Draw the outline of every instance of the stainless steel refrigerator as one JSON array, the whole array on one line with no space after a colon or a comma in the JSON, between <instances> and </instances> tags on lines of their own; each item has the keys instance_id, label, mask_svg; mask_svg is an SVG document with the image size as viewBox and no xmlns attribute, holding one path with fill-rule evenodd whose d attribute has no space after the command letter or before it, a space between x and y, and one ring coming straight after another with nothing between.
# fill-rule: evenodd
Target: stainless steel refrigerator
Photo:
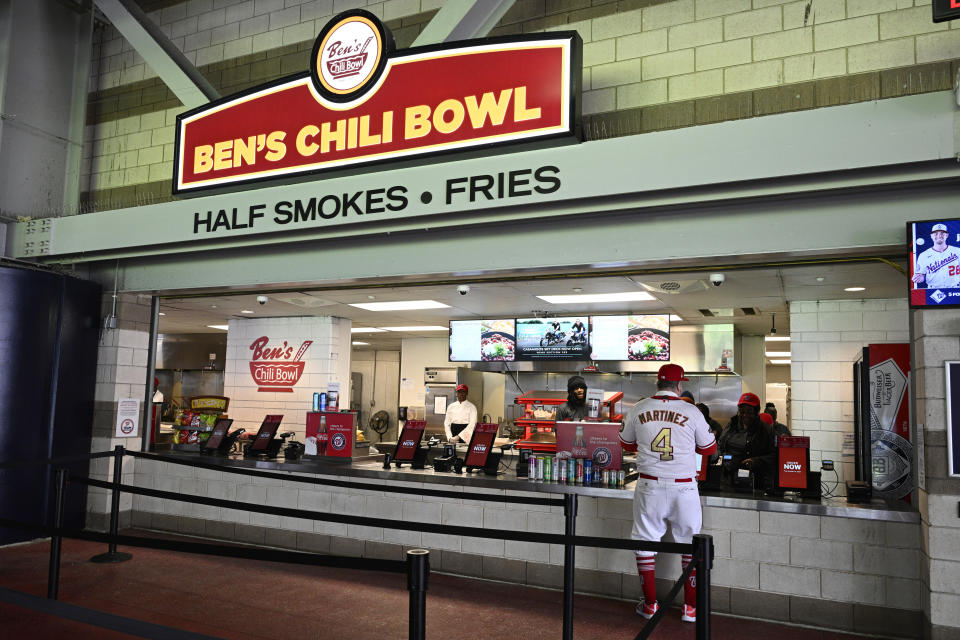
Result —
<instances>
[{"instance_id":1,"label":"stainless steel refrigerator","mask_svg":"<svg viewBox=\"0 0 960 640\"><path fill-rule=\"evenodd\" d=\"M483 373L466 367L448 366L450 367L429 367L425 369L424 377L425 391L426 421L427 423L424 438L434 435L444 436L444 430L443 425L447 406L456 401L455 389L458 384L465 384L469 387L467 399L476 406L478 418L483 415Z\"/></svg>"}]
</instances>

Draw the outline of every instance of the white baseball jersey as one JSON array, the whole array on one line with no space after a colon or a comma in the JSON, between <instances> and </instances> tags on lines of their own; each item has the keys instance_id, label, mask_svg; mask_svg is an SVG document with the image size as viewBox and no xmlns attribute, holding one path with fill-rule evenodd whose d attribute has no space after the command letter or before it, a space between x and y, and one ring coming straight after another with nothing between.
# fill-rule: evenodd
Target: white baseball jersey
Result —
<instances>
[{"instance_id":1,"label":"white baseball jersey","mask_svg":"<svg viewBox=\"0 0 960 640\"><path fill-rule=\"evenodd\" d=\"M696 406L685 401L672 392L660 391L655 396L639 401L629 412L619 438L624 442L637 445L637 470L642 474L669 479L692 479L698 471L696 465L696 449L709 449L715 442L715 438L701 412Z\"/></svg>"},{"instance_id":2,"label":"white baseball jersey","mask_svg":"<svg viewBox=\"0 0 960 640\"><path fill-rule=\"evenodd\" d=\"M948 246L944 251L938 252L932 247L922 252L917 259L915 273L925 274L925 280L927 288L953 288L960 287L960 251L956 247Z\"/></svg>"}]
</instances>

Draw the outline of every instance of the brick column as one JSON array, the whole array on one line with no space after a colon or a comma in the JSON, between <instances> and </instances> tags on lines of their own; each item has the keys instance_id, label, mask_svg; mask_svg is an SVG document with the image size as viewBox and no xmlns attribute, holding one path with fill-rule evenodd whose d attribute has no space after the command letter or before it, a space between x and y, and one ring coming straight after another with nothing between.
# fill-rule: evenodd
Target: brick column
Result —
<instances>
[{"instance_id":1,"label":"brick column","mask_svg":"<svg viewBox=\"0 0 960 640\"><path fill-rule=\"evenodd\" d=\"M147 368L150 319L150 297L119 294L116 307L117 329L103 329L98 350L97 378L91 452L109 451L119 444L129 449L141 450L141 438L114 438L118 399L127 397L143 398L145 394L145 381ZM100 488L89 488L86 525L90 529L105 530L109 527L110 492ZM112 481L113 467L112 459L99 459L91 461L89 476L103 480ZM133 497L128 494L121 494L120 527L129 525ZM122 482L133 483L134 459L127 457L124 461ZM111 312L113 305L112 294L105 293L103 303L102 317L106 318ZM141 410L140 433L144 427L144 416Z\"/></svg>"},{"instance_id":2,"label":"brick column","mask_svg":"<svg viewBox=\"0 0 960 640\"><path fill-rule=\"evenodd\" d=\"M960 518L957 513L960 500L960 478L951 478L948 472L945 361L960 360L960 310L946 309L913 311L913 393L915 400L915 429L923 429L923 450L926 488L918 490L923 540L921 562L924 612L930 625L930 639L941 640L960 638Z\"/></svg>"}]
</instances>

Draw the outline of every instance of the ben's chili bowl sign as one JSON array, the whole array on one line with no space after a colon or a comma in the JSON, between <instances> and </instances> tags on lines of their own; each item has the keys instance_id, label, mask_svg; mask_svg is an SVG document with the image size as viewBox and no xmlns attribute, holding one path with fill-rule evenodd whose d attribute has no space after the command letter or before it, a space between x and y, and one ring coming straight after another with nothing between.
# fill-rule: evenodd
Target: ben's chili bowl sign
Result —
<instances>
[{"instance_id":1,"label":"ben's chili bowl sign","mask_svg":"<svg viewBox=\"0 0 960 640\"><path fill-rule=\"evenodd\" d=\"M579 79L581 72L581 41L575 31L473 41L394 51L391 35L373 15L358 9L338 15L320 33L314 45L310 70L185 113L177 117L174 191L178 193L274 178L297 176L359 164L508 143L554 138L576 139L579 135Z\"/></svg>"},{"instance_id":2,"label":"ben's chili bowl sign","mask_svg":"<svg viewBox=\"0 0 960 640\"><path fill-rule=\"evenodd\" d=\"M258 392L291 392L303 373L306 363L301 359L311 345L312 341L304 341L295 353L293 347L286 340L280 344L272 345L270 340L266 335L258 338L250 345L250 349L253 353L249 362L249 370L254 381L258 386Z\"/></svg>"}]
</instances>

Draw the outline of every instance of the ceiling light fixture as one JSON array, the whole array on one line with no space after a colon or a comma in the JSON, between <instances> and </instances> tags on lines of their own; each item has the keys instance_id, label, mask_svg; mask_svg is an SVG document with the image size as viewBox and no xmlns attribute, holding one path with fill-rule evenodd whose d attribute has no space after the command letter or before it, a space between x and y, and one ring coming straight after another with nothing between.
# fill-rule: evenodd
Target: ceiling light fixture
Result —
<instances>
[{"instance_id":1,"label":"ceiling light fixture","mask_svg":"<svg viewBox=\"0 0 960 640\"><path fill-rule=\"evenodd\" d=\"M351 333L370 333L385 332L385 329L381 329L372 327L351 327Z\"/></svg>"},{"instance_id":2,"label":"ceiling light fixture","mask_svg":"<svg viewBox=\"0 0 960 640\"><path fill-rule=\"evenodd\" d=\"M243 314L254 314L254 311L245 309L240 312Z\"/></svg>"},{"instance_id":3,"label":"ceiling light fixture","mask_svg":"<svg viewBox=\"0 0 960 640\"><path fill-rule=\"evenodd\" d=\"M670 314L669 320L672 322L683 322L683 318L678 315L674 314Z\"/></svg>"},{"instance_id":4,"label":"ceiling light fixture","mask_svg":"<svg viewBox=\"0 0 960 640\"><path fill-rule=\"evenodd\" d=\"M601 294L556 295L535 296L551 304L581 304L611 302L653 301L655 298L647 292L634 292L609 293Z\"/></svg>"},{"instance_id":5,"label":"ceiling light fixture","mask_svg":"<svg viewBox=\"0 0 960 640\"><path fill-rule=\"evenodd\" d=\"M791 336L766 336L765 339L768 342L787 342L791 341Z\"/></svg>"},{"instance_id":6,"label":"ceiling light fixture","mask_svg":"<svg viewBox=\"0 0 960 640\"><path fill-rule=\"evenodd\" d=\"M207 325L208 328L211 328L226 331L228 330L228 325Z\"/></svg>"},{"instance_id":7,"label":"ceiling light fixture","mask_svg":"<svg viewBox=\"0 0 960 640\"><path fill-rule=\"evenodd\" d=\"M163 312L159 312L159 316L164 316L167 315Z\"/></svg>"},{"instance_id":8,"label":"ceiling light fixture","mask_svg":"<svg viewBox=\"0 0 960 640\"><path fill-rule=\"evenodd\" d=\"M787 365L791 364L791 360L789 359L772 359L774 360L770 360L771 364L780 365Z\"/></svg>"},{"instance_id":9,"label":"ceiling light fixture","mask_svg":"<svg viewBox=\"0 0 960 640\"><path fill-rule=\"evenodd\" d=\"M371 343L360 341L352 341L352 345L355 346L367 346Z\"/></svg>"},{"instance_id":10,"label":"ceiling light fixture","mask_svg":"<svg viewBox=\"0 0 960 640\"><path fill-rule=\"evenodd\" d=\"M791 357L791 351L766 351L765 356L770 358L785 357Z\"/></svg>"},{"instance_id":11,"label":"ceiling light fixture","mask_svg":"<svg viewBox=\"0 0 960 640\"><path fill-rule=\"evenodd\" d=\"M447 332L449 329L445 326L393 326L391 327L381 327L382 330L397 332L417 332L440 331Z\"/></svg>"},{"instance_id":12,"label":"ceiling light fixture","mask_svg":"<svg viewBox=\"0 0 960 640\"><path fill-rule=\"evenodd\" d=\"M449 305L432 300L411 300L407 301L380 302L362 303L352 303L348 305L370 311L382 312L385 311L401 311L449 308Z\"/></svg>"},{"instance_id":13,"label":"ceiling light fixture","mask_svg":"<svg viewBox=\"0 0 960 640\"><path fill-rule=\"evenodd\" d=\"M866 287L847 287L843 289L845 290L843 291L850 292L855 292L864 291Z\"/></svg>"}]
</instances>

